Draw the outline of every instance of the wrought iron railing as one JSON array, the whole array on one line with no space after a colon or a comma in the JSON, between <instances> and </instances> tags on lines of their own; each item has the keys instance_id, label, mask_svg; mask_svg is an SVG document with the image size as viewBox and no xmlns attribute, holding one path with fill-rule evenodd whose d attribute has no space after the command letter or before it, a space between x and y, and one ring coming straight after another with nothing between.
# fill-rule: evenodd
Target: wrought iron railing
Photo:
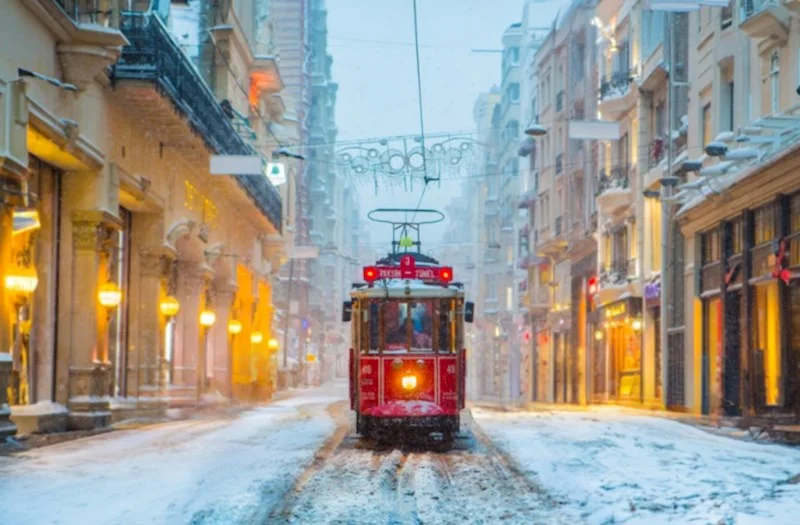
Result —
<instances>
[{"instance_id":1,"label":"wrought iron railing","mask_svg":"<svg viewBox=\"0 0 800 525\"><path fill-rule=\"evenodd\" d=\"M157 90L171 101L176 110L185 117L193 131L198 134L213 153L228 155L259 155L257 151L238 134L213 93L203 78L170 35L163 23L154 13L123 13L121 20L121 30L131 44L123 48L122 57L113 68L112 78L114 82L132 80L152 82ZM235 176L237 183L278 231L282 230L282 204L280 195L268 179L262 176Z\"/></svg>"},{"instance_id":2,"label":"wrought iron railing","mask_svg":"<svg viewBox=\"0 0 800 525\"><path fill-rule=\"evenodd\" d=\"M601 83L599 91L601 100L604 100L608 98L617 97L625 95L628 91L633 78L630 71L618 71L613 73L608 77L604 78Z\"/></svg>"},{"instance_id":3,"label":"wrought iron railing","mask_svg":"<svg viewBox=\"0 0 800 525\"><path fill-rule=\"evenodd\" d=\"M112 13L112 5L110 0L54 0L70 18L77 23L95 24L103 26L110 25Z\"/></svg>"},{"instance_id":4,"label":"wrought iron railing","mask_svg":"<svg viewBox=\"0 0 800 525\"><path fill-rule=\"evenodd\" d=\"M629 188L629 168L626 166L613 167L610 172L607 173L603 170L601 170L598 183L597 196L608 190L615 189L625 189Z\"/></svg>"}]
</instances>

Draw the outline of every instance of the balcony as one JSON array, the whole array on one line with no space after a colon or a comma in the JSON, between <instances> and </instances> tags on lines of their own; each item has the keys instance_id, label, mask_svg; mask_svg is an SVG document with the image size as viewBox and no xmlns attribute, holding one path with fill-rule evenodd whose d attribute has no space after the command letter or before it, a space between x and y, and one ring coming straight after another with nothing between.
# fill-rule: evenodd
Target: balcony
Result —
<instances>
[{"instance_id":1,"label":"balcony","mask_svg":"<svg viewBox=\"0 0 800 525\"><path fill-rule=\"evenodd\" d=\"M212 154L247 155L258 155L257 151L239 135L203 78L172 38L161 20L153 13L127 13L122 16L121 30L131 44L124 48L119 62L113 67L112 80L128 105L150 128L162 130L169 135L169 142L188 147L196 147L199 139ZM232 175L238 187L275 230L282 231L282 204L280 195L266 177ZM198 159L198 167L207 170L207 158Z\"/></svg>"},{"instance_id":2,"label":"balcony","mask_svg":"<svg viewBox=\"0 0 800 525\"><path fill-rule=\"evenodd\" d=\"M599 108L605 118L615 120L628 110L632 106L635 99L635 90L631 89L631 85L633 81L633 77L630 71L618 71L607 77L602 81L599 89L600 95L600 101Z\"/></svg>"},{"instance_id":3,"label":"balcony","mask_svg":"<svg viewBox=\"0 0 800 525\"><path fill-rule=\"evenodd\" d=\"M785 43L788 37L790 12L782 5L780 0L742 0L739 28L752 38L761 39L769 38L780 43Z\"/></svg>"},{"instance_id":4,"label":"balcony","mask_svg":"<svg viewBox=\"0 0 800 525\"><path fill-rule=\"evenodd\" d=\"M629 181L629 167L614 167L607 175L605 171L601 171L598 183L598 188L596 196L598 207L608 214L612 214L620 209L633 204L632 193Z\"/></svg>"},{"instance_id":5,"label":"balcony","mask_svg":"<svg viewBox=\"0 0 800 525\"><path fill-rule=\"evenodd\" d=\"M566 237L563 230L563 217L557 217L553 223L553 229L548 228L540 229L538 241L536 245L536 254L544 257L559 257L563 256L568 244Z\"/></svg>"}]
</instances>

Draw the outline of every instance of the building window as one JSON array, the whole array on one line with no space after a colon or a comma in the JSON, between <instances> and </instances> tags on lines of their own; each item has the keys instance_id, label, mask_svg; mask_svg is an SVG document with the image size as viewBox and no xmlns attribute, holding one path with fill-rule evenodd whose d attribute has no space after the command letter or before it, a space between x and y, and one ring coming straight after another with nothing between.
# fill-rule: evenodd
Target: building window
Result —
<instances>
[{"instance_id":1,"label":"building window","mask_svg":"<svg viewBox=\"0 0 800 525\"><path fill-rule=\"evenodd\" d=\"M512 102L518 102L520 98L520 85L517 83L510 84L508 89L509 97Z\"/></svg>"},{"instance_id":2,"label":"building window","mask_svg":"<svg viewBox=\"0 0 800 525\"><path fill-rule=\"evenodd\" d=\"M730 1L727 6L723 7L721 11L721 29L726 29L732 25L732 15L733 11L732 6Z\"/></svg>"},{"instance_id":3,"label":"building window","mask_svg":"<svg viewBox=\"0 0 800 525\"><path fill-rule=\"evenodd\" d=\"M715 229L702 235L702 264L706 264L716 262L720 260L720 238L718 229Z\"/></svg>"},{"instance_id":4,"label":"building window","mask_svg":"<svg viewBox=\"0 0 800 525\"><path fill-rule=\"evenodd\" d=\"M743 250L743 222L741 219L737 219L731 222L731 254L734 255L741 254Z\"/></svg>"},{"instance_id":5,"label":"building window","mask_svg":"<svg viewBox=\"0 0 800 525\"><path fill-rule=\"evenodd\" d=\"M722 85L721 102L723 110L720 116L720 131L731 131L734 129L735 115L735 110L734 83L731 81Z\"/></svg>"},{"instance_id":6,"label":"building window","mask_svg":"<svg viewBox=\"0 0 800 525\"><path fill-rule=\"evenodd\" d=\"M776 50L771 56L770 67L770 74L769 72L771 89L770 100L770 109L771 113L775 113L779 111L780 101L780 70L779 55Z\"/></svg>"},{"instance_id":7,"label":"building window","mask_svg":"<svg viewBox=\"0 0 800 525\"><path fill-rule=\"evenodd\" d=\"M765 402L767 406L774 406L782 403L781 374L780 327L778 322L779 316L779 294L777 282L774 281L756 286L755 290L753 336L753 345L755 349L755 363L757 375L763 376L756 385L756 395Z\"/></svg>"},{"instance_id":8,"label":"building window","mask_svg":"<svg viewBox=\"0 0 800 525\"><path fill-rule=\"evenodd\" d=\"M506 310L510 311L513 310L513 288L511 287L507 287L506 290Z\"/></svg>"},{"instance_id":9,"label":"building window","mask_svg":"<svg viewBox=\"0 0 800 525\"><path fill-rule=\"evenodd\" d=\"M776 236L775 213L775 208L774 204L769 204L755 210L753 219L754 229L754 245L759 246L774 241Z\"/></svg>"},{"instance_id":10,"label":"building window","mask_svg":"<svg viewBox=\"0 0 800 525\"><path fill-rule=\"evenodd\" d=\"M711 104L709 103L702 108L701 123L702 121L702 145L703 147L708 144L712 141L711 134L712 136L711 119Z\"/></svg>"},{"instance_id":11,"label":"building window","mask_svg":"<svg viewBox=\"0 0 800 525\"><path fill-rule=\"evenodd\" d=\"M704 301L704 352L708 365L708 376L707 380L708 394L707 402L711 412L715 412L721 405L720 395L721 391L721 371L718 364L721 357L722 327L721 301L719 297ZM709 409L703 412L708 413Z\"/></svg>"}]
</instances>

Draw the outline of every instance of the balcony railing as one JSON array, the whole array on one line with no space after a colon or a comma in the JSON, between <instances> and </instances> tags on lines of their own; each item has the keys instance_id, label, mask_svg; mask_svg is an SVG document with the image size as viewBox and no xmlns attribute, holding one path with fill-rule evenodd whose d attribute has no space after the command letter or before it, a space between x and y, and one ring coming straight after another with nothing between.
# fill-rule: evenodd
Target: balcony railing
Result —
<instances>
[{"instance_id":1,"label":"balcony railing","mask_svg":"<svg viewBox=\"0 0 800 525\"><path fill-rule=\"evenodd\" d=\"M55 3L59 5L65 13L77 23L95 24L108 27L111 23L112 12L111 0L55 0Z\"/></svg>"},{"instance_id":2,"label":"balcony railing","mask_svg":"<svg viewBox=\"0 0 800 525\"><path fill-rule=\"evenodd\" d=\"M624 96L628 91L633 78L630 71L619 71L612 73L612 75L603 79L600 86L600 99L604 100L611 98Z\"/></svg>"},{"instance_id":3,"label":"balcony railing","mask_svg":"<svg viewBox=\"0 0 800 525\"><path fill-rule=\"evenodd\" d=\"M606 265L601 268L600 277L600 281L607 285L617 285L626 283L636 275L636 259L614 259L610 265Z\"/></svg>"},{"instance_id":4,"label":"balcony railing","mask_svg":"<svg viewBox=\"0 0 800 525\"><path fill-rule=\"evenodd\" d=\"M561 112L563 109L564 93L563 89L557 93L556 98L556 104L555 102L557 112Z\"/></svg>"},{"instance_id":5,"label":"balcony railing","mask_svg":"<svg viewBox=\"0 0 800 525\"><path fill-rule=\"evenodd\" d=\"M601 171L598 183L597 196L611 189L625 189L629 188L629 178L628 174L629 170L627 166L621 166L612 168L610 172Z\"/></svg>"},{"instance_id":6,"label":"balcony railing","mask_svg":"<svg viewBox=\"0 0 800 525\"><path fill-rule=\"evenodd\" d=\"M176 111L186 118L190 127L202 138L206 145L214 154L229 155L258 155L257 151L238 134L203 78L170 35L160 18L152 13L124 13L121 22L121 30L131 43L123 49L122 57L113 68L112 81L116 83L127 80L151 82L160 93L171 101ZM282 204L280 195L268 179L262 176L234 176L238 184L275 228L280 231L282 227Z\"/></svg>"}]
</instances>

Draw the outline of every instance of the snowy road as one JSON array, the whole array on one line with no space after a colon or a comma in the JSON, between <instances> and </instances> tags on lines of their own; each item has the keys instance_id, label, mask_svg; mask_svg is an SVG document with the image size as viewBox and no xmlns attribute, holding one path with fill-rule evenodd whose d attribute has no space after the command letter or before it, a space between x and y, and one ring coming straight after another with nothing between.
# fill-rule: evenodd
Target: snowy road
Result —
<instances>
[{"instance_id":1,"label":"snowy road","mask_svg":"<svg viewBox=\"0 0 800 525\"><path fill-rule=\"evenodd\" d=\"M0 457L0 493L4 502L0 515L0 524L217 524L264 522L265 515L284 495L335 426L325 407L345 396L341 388L301 392L295 397L246 412L234 418L222 417L166 423L137 429L120 431L34 450L12 457Z\"/></svg>"},{"instance_id":2,"label":"snowy road","mask_svg":"<svg viewBox=\"0 0 800 525\"><path fill-rule=\"evenodd\" d=\"M499 447L510 455L530 479L540 483L552 496L579 512L579 523L600 524L618 523L655 525L660 523L728 525L792 525L800 523L800 485L788 481L800 473L800 448L742 441L712 434L671 420L627 414L614 408L600 408L585 412L558 412L507 413L473 410L474 418Z\"/></svg>"},{"instance_id":3,"label":"snowy road","mask_svg":"<svg viewBox=\"0 0 800 525\"><path fill-rule=\"evenodd\" d=\"M349 434L334 448L324 453L299 481L294 491L271 515L266 523L329 524L492 524L573 523L540 488L515 470L478 429L465 424L462 435L451 450L444 452L404 450L362 442Z\"/></svg>"},{"instance_id":4,"label":"snowy road","mask_svg":"<svg viewBox=\"0 0 800 525\"><path fill-rule=\"evenodd\" d=\"M324 524L600 524L623 523L632 524L691 523L716 525L795 524L800 513L800 485L788 481L800 473L800 449L753 443L717 436L670 420L630 415L611 409L596 409L585 412L502 413L480 410L465 413L461 435L452 449L438 452L378 445L357 439L352 432L352 414L347 410L342 383L321 389L293 392L290 398L231 417L215 416L125 430L0 458L1 524Z\"/></svg>"}]
</instances>

